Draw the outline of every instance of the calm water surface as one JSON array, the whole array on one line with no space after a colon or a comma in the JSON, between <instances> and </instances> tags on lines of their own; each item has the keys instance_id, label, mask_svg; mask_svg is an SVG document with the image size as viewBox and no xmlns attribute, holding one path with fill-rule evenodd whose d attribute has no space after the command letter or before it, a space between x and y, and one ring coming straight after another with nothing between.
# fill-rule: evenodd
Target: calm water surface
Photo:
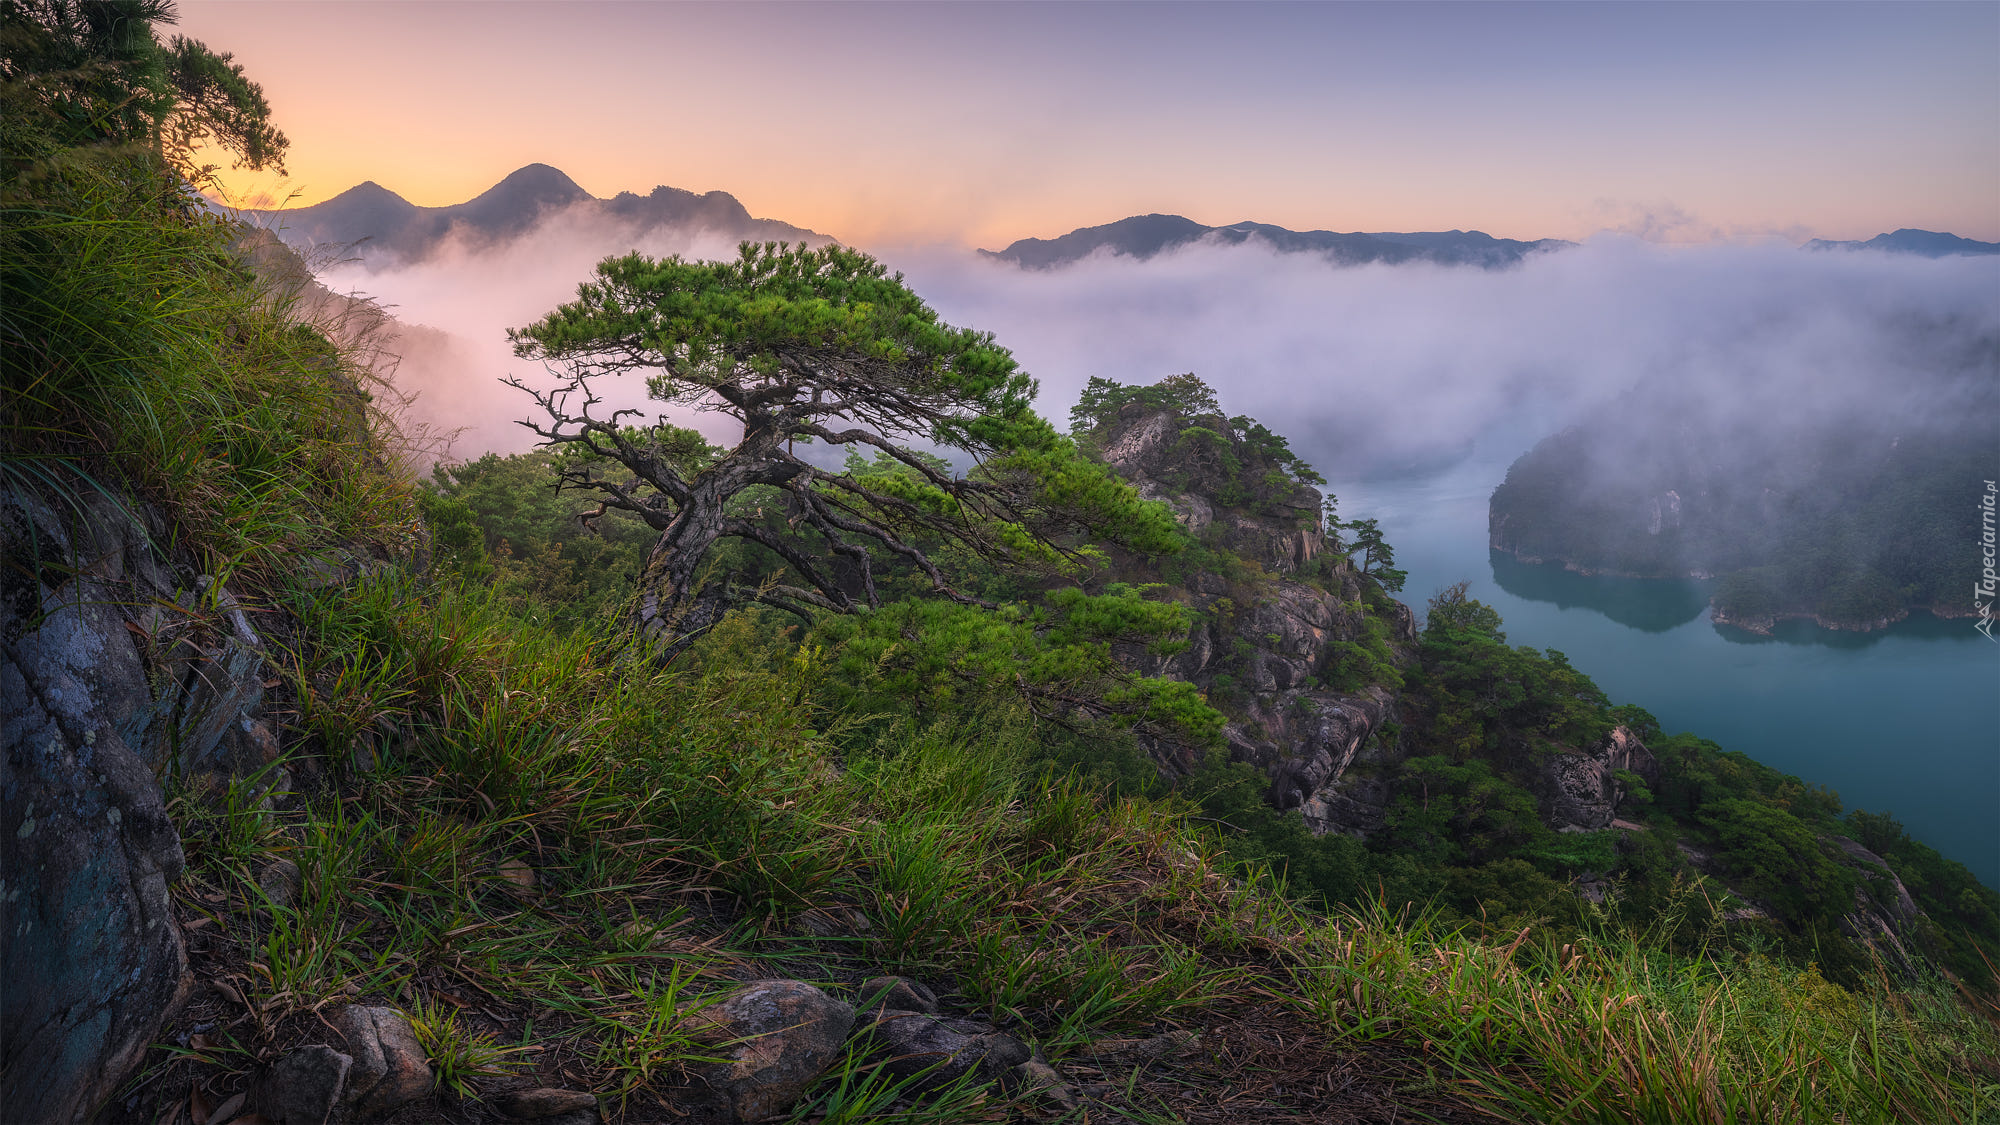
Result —
<instances>
[{"instance_id":1,"label":"calm water surface","mask_svg":"<svg viewBox=\"0 0 2000 1125\"><path fill-rule=\"evenodd\" d=\"M2000 886L2000 646L1975 633L1970 622L1917 617L1884 631L1862 634L1828 631L1803 622L1788 623L1771 639L1714 626L1707 618L1705 584L1582 577L1553 567L1523 565L1486 547L1487 500L1508 462L1483 457L1440 474L1418 479L1346 485L1338 490L1343 517L1376 516L1409 579L1402 598L1420 612L1429 595L1450 582L1469 579L1474 596L1500 611L1509 643L1562 651L1615 701L1644 706L1669 732L1690 731L1791 774L1838 791L1847 806L1892 813L1916 837L1971 868L1988 886Z\"/></svg>"}]
</instances>

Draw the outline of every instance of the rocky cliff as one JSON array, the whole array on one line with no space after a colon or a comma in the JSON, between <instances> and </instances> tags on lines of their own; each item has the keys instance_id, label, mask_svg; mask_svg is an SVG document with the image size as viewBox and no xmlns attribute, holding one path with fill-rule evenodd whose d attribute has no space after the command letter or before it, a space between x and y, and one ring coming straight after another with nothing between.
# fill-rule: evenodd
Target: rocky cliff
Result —
<instances>
[{"instance_id":1,"label":"rocky cliff","mask_svg":"<svg viewBox=\"0 0 2000 1125\"><path fill-rule=\"evenodd\" d=\"M6 731L0 778L0 987L6 999L0 1039L0 1121L87 1121L125 1079L159 1026L187 993L186 960L167 889L184 865L181 841L167 812L162 783L178 780L197 794L236 777L259 776L266 788L284 788L278 738L264 706L270 652L234 592L170 553L167 521L158 510L84 488L65 495L14 490L0 496L0 551L12 563L0 576L0 721Z\"/></svg>"},{"instance_id":2,"label":"rocky cliff","mask_svg":"<svg viewBox=\"0 0 2000 1125\"><path fill-rule=\"evenodd\" d=\"M1276 466L1222 416L1184 417L1173 411L1129 407L1095 435L1101 456L1145 497L1166 503L1197 542L1242 561L1238 567L1188 567L1176 592L1197 615L1185 649L1167 659L1129 653L1141 670L1197 684L1231 719L1224 731L1232 758L1260 768L1271 780L1270 801L1281 809L1298 808L1317 833L1343 828L1331 793L1391 713L1393 692L1343 674L1343 659L1372 640L1368 619L1379 618L1398 660L1415 640L1415 621L1407 606L1380 596L1370 601L1367 585L1344 555L1330 551L1321 519L1321 493L1276 471ZM1161 761L1170 772L1187 773L1197 765L1181 751Z\"/></svg>"},{"instance_id":3,"label":"rocky cliff","mask_svg":"<svg viewBox=\"0 0 2000 1125\"><path fill-rule=\"evenodd\" d=\"M1126 654L1142 670L1197 684L1230 719L1224 731L1231 759L1257 767L1269 779L1268 802L1277 809L1297 811L1311 832L1370 836L1384 827L1406 753L1398 733L1399 673L1414 659L1417 640L1415 614L1358 572L1343 551L1331 549L1318 490L1284 473L1244 432L1243 420L1127 405L1089 435L1098 454L1148 498L1166 503L1207 553L1173 577L1176 594L1197 614L1183 650L1168 658ZM1641 740L1621 726L1592 745L1564 748L1541 759L1528 782L1549 828L1572 833L1611 828L1628 789L1620 774L1652 783L1660 767ZM1198 765L1182 751L1161 754L1163 769L1184 775Z\"/></svg>"}]
</instances>

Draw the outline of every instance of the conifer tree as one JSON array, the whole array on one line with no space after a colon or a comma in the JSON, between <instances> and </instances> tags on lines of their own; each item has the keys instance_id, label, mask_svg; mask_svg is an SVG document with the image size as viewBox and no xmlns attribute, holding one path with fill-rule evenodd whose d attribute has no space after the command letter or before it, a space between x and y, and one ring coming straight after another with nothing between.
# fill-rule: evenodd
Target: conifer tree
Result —
<instances>
[{"instance_id":1,"label":"conifer tree","mask_svg":"<svg viewBox=\"0 0 2000 1125\"><path fill-rule=\"evenodd\" d=\"M170 0L0 0L0 104L6 111L1 132L12 164L62 151L97 148L140 152L162 158L179 176L200 186L211 182L215 167L196 165L198 151L210 142L235 155L237 168L282 170L287 138L273 126L262 90L227 53L217 53L197 41L178 35L163 44L154 25L175 23L175 9Z\"/></svg>"},{"instance_id":2,"label":"conifer tree","mask_svg":"<svg viewBox=\"0 0 2000 1125\"><path fill-rule=\"evenodd\" d=\"M1081 563L1080 536L1101 534L1144 552L1170 551L1179 541L1170 516L1092 462L1031 408L1036 384L988 334L947 325L896 276L866 254L846 248L745 243L734 261L698 262L631 255L606 259L572 301L512 335L518 356L550 362L560 381L547 391L508 381L533 396L548 418L525 423L548 444L567 448L562 485L595 492L606 506L634 513L659 535L640 578L634 623L672 653L715 622L729 603L754 599L803 614L878 605L877 568L887 560L925 575L931 592L954 601L976 603L936 563L938 550L966 551L1004 566L1057 571ZM652 399L727 415L741 423L741 440L695 472L678 463L664 444L676 430L660 415L650 427L625 425L639 410L604 410L600 379L643 376ZM754 543L781 559L789 574L753 588L700 575L712 545L730 537ZM871 450L881 472L857 458L836 472L797 454L800 442ZM917 445L967 454L973 466L962 475ZM731 502L754 489L765 490L775 511L745 510Z\"/></svg>"}]
</instances>

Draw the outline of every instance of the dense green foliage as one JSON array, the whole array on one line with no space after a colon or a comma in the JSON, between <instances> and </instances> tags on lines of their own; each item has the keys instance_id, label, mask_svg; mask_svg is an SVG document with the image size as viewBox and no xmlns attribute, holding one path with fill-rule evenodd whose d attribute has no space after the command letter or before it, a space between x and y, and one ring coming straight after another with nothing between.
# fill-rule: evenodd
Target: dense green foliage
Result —
<instances>
[{"instance_id":1,"label":"dense green foliage","mask_svg":"<svg viewBox=\"0 0 2000 1125\"><path fill-rule=\"evenodd\" d=\"M490 582L508 603L571 628L586 621L621 618L655 534L632 514L611 510L586 520L589 508L572 494L557 493L553 452L540 451L522 455L487 454L470 462L437 465L421 497L432 532L437 565L476 583Z\"/></svg>"},{"instance_id":2,"label":"dense green foliage","mask_svg":"<svg viewBox=\"0 0 2000 1125\"><path fill-rule=\"evenodd\" d=\"M1181 540L1169 516L1078 450L1030 407L1036 384L988 334L948 325L882 263L849 248L744 243L734 261L696 262L631 255L603 260L576 299L511 335L518 354L562 365L561 383L547 391L509 380L539 403L549 420L532 426L546 443L566 451L558 466L562 486L596 494L602 505L633 514L658 534L632 599L633 620L648 637L668 637L668 657L716 624L725 606L756 601L800 614L881 607L877 570L913 567L927 578L929 593L972 605L982 600L958 587L930 555L937 549L965 553L1017 571L1070 574L1089 562L1070 542L1086 531L1152 554L1173 551ZM621 424L635 409L597 416L602 389L594 379L638 374L658 402L722 413L741 423L741 440L694 465L680 464L665 417L642 429ZM783 560L783 569L754 584L713 564L712 549L726 540L744 540ZM796 453L798 442L873 452L884 459L872 473L863 459L835 471ZM971 455L975 469L963 474L912 440ZM741 496L758 489L778 519L742 515Z\"/></svg>"},{"instance_id":3,"label":"dense green foliage","mask_svg":"<svg viewBox=\"0 0 2000 1125\"><path fill-rule=\"evenodd\" d=\"M200 557L205 572L262 581L339 542L393 553L410 549L422 530L406 486L377 437L392 431L370 392L375 376L291 301L252 277L240 231L197 206L171 153L173 136L208 127L253 163L274 159L283 139L262 131L254 86L210 87L216 77L178 82L173 67L216 67L227 61L183 40L162 48L144 22L160 5L55 3L0 6L7 60L5 86L7 159L0 175L0 430L7 483L73 498L114 491L170 510L175 541L161 546Z\"/></svg>"},{"instance_id":4,"label":"dense green foliage","mask_svg":"<svg viewBox=\"0 0 2000 1125\"><path fill-rule=\"evenodd\" d=\"M1869 970L1868 956L1841 934L1841 919L1855 908L1855 889L1869 874L1846 857L1833 838L1852 832L1836 796L1690 735L1664 736L1651 716L1636 707L1614 705L1559 653L1506 646L1497 615L1456 588L1433 601L1419 669L1410 679L1403 726L1405 789L1414 783L1422 798L1404 798L1391 816L1390 832L1400 845L1455 868L1524 859L1549 876L1592 874L1622 883L1624 906L1636 924L1651 924L1652 913L1673 900L1673 886L1710 878L1771 913L1774 926L1737 932L1739 940L1771 940L1802 962L1812 960L1850 985ZM1533 812L1544 762L1553 754L1593 745L1620 724L1648 743L1659 763L1660 779L1648 789L1630 776L1624 815L1644 822L1644 832L1599 834L1610 847L1593 850L1543 830ZM1972 946L2000 954L2000 927L1983 922L1974 910L1957 946L1932 942L1926 952L1983 987L1991 987L1992 971L1969 952ZM1952 910L1951 895L1974 882L1962 865L1933 862L1937 870L1952 870L1933 891L1911 886L1926 911ZM1889 858L1892 871L1920 873L1907 859ZM1710 857L1698 865L1663 842ZM1460 910L1490 905L1482 899L1459 899ZM1981 901L2000 905L2000 897L1982 888Z\"/></svg>"},{"instance_id":5,"label":"dense green foliage","mask_svg":"<svg viewBox=\"0 0 2000 1125\"><path fill-rule=\"evenodd\" d=\"M1291 891L1340 882L1360 909L1298 913L1252 865L1227 864L1176 803L1110 797L1039 767L1052 744L1022 701L991 694L923 714L856 714L895 701L912 681L893 681L879 697L853 696L825 655L747 610L688 651L689 664L666 673L513 616L491 596L403 579L320 595L298 606L307 627L300 671L312 747L341 774L337 795L274 815L233 792L214 806L183 797L200 858L186 895L275 967L247 995L269 1019L304 1020L323 997L393 988L412 966L451 963L450 987L477 986L485 1009L529 1017L537 1045L566 1051L589 1086L621 1099L657 1089L704 1049L685 1013L730 989L729 968L848 975L890 968L953 982L959 1001L1005 1019L1064 1066L1094 1036L1224 1020L1247 991L1270 991L1283 1034L1373 1046L1377 1066L1419 1040L1479 1105L1543 1119L1681 1121L1691 1105L1713 1120L1976 1119L1983 1103L1973 1073L1992 1036L1937 990L1852 991L1754 952L1731 955L1677 936L1702 924L1665 911L1653 930L1577 915L1549 918L1567 892L1525 860L1486 864L1449 884L1495 903L1489 942L1431 912L1383 911L1371 896L1416 903L1443 890L1434 868L1342 838L1313 840L1261 801L1256 776L1219 762L1182 790L1210 812L1229 810L1231 850L1288 865ZM510 1070L507 1057L411 988L434 1068L479 1083ZM247 874L279 849L312 873L296 908L270 908ZM868 1071L860 1055L835 1066L800 1112L841 1106ZM980 1119L949 1091L900 1111L936 1123ZM866 935L810 936L854 908L872 920ZM539 893L527 906L502 873L533 870ZM717 929L707 895L727 894L735 921ZM877 1111L910 1090L862 1083ZM1163 1109L1136 1072L1128 1098ZM1573 851L1611 854L1600 838L1567 842ZM316 685L374 685L340 700ZM1103 755L1104 744L1079 738L1072 752Z\"/></svg>"},{"instance_id":6,"label":"dense green foliage","mask_svg":"<svg viewBox=\"0 0 2000 1125\"><path fill-rule=\"evenodd\" d=\"M298 318L247 266L226 224L194 215L158 153L44 164L6 194L7 486L44 495L91 488L153 504L174 550L264 602L283 747L255 776L177 779L169 803L189 864L173 887L205 1014L176 1016L121 1099L155 1121L197 1118L300 1042L323 1042L326 1011L355 1000L407 1011L450 1115L480 1114L497 1078L587 1087L618 1112L662 1106L710 1051L696 1014L748 975L805 976L844 996L863 975L907 971L1071 1069L1089 1061L1105 1111L1141 1121L1322 1111L1322 1082L1366 1047L1364 1083L1402 1112L1560 1121L1976 1121L1988 1116L1995 1032L1937 984L1780 962L1834 912L1842 882L1822 833L1841 827L1881 854L1918 895L1955 972L1994 948L1995 896L1882 817L1840 814L1833 797L1613 706L1558 654L1506 647L1497 615L1458 594L1435 602L1414 664L1386 631L1382 582L1362 585L1367 625L1337 674L1407 687L1399 716L1374 735L1407 780L1377 841L1315 836L1266 803L1264 776L1215 752L1171 787L1142 753L1142 733L1213 745L1221 718L1185 684L1130 675L1116 651L1171 651L1190 615L1157 587L1048 581L927 540L959 585L1005 603L993 608L932 597L922 568L885 560L879 606L796 622L759 606L729 614L664 669L618 618L656 530L632 509L589 512L555 484L606 468L602 448L483 458L407 481L354 350ZM1558 836L1542 830L1521 767L1615 724L1632 727L1673 765L1643 800L1649 831ZM881 1068L864 1033L793 1108L795 1121L953 1123L1045 1114L1032 1091L966 1081L928 1091ZM1252 1084L1204 1055L1113 1070L1087 1044L1174 1026L1249 1037L1282 1080ZM1784 912L1768 949L1709 926L1707 883L1686 877L1685 838ZM722 460L704 441L664 425L594 432L696 480ZM845 470L878 494L924 505L937 465L889 451ZM751 538L708 556L760 586L795 562ZM784 522L783 489L758 483L725 497L727 519ZM1258 569L1212 545L1175 558L1253 585ZM376 554L368 575L344 581L305 564L322 552ZM1620 880L1605 910L1585 908L1566 881L1587 871ZM1102 559L1080 535L1059 547L1091 574ZM299 874L290 895L273 891L281 860ZM1107 488L1105 474L1082 471L1063 487Z\"/></svg>"},{"instance_id":7,"label":"dense green foliage","mask_svg":"<svg viewBox=\"0 0 2000 1125\"><path fill-rule=\"evenodd\" d=\"M8 157L7 179L34 179L50 171L47 161L70 163L112 155L166 160L182 177L199 185L210 181L216 168L193 163L200 148L210 144L234 153L237 168L281 170L287 139L273 127L261 89L226 55L179 35L161 44L153 25L174 21L170 0L5 0L0 6L0 137Z\"/></svg>"},{"instance_id":8,"label":"dense green foliage","mask_svg":"<svg viewBox=\"0 0 2000 1125\"><path fill-rule=\"evenodd\" d=\"M1264 774L1211 752L1196 775L1172 785L1158 777L1132 726L1200 744L1213 739L1224 711L1242 705L1233 677L1220 674L1205 703L1187 684L1128 675L1109 650L1113 642L1172 648L1188 629L1183 608L1119 586L1095 596L1065 588L1044 603L1033 584L989 587L1023 601L996 612L922 597L919 582L875 613L829 618L799 637L825 657L821 691L871 731L903 721L950 722L1025 706L1033 718L1030 758L1095 778L1130 796L1179 796L1229 828L1222 841L1238 862L1266 864L1283 874L1291 890L1326 904L1421 903L1501 929L1534 918L1575 931L1594 909L1571 890L1579 877L1613 889L1607 909L1624 924L1645 929L1679 917L1672 939L1683 954L1709 947L1785 954L1851 985L1868 971L1868 957L1840 929L1866 876L1830 840L1865 824L1895 847L1877 848L1931 916L1951 921L1925 930L1924 952L1967 981L1989 980L1981 955L2000 956L1999 899L1958 866L1862 812L1843 820L1838 798L1690 735L1666 736L1643 710L1614 704L1560 653L1508 646L1498 614L1455 587L1432 599L1416 664L1403 666L1383 612L1367 612L1360 638L1332 643L1326 684L1350 692L1378 683L1404 692L1397 720L1375 737L1388 755L1378 769L1394 791L1382 830L1367 842L1340 835L1312 837L1297 816L1270 808ZM538 544L603 535L602 544L564 549L583 557L637 559L643 536L616 548L610 521L587 533L569 513L578 505L554 495L546 454L487 459L439 473L440 493L475 507L484 542ZM1663 772L1654 784L1627 774L1621 815L1644 824L1643 832L1554 833L1544 825L1549 757L1594 745L1622 723L1654 750ZM499 562L493 585L523 608L560 604L567 595L601 608L624 594L586 594L547 546L523 548L516 578ZM1724 914L1753 904L1772 916L1724 925ZM784 631L770 618L754 632L773 644ZM857 471L900 471L891 462ZM1181 565L1206 557L1195 548Z\"/></svg>"}]
</instances>

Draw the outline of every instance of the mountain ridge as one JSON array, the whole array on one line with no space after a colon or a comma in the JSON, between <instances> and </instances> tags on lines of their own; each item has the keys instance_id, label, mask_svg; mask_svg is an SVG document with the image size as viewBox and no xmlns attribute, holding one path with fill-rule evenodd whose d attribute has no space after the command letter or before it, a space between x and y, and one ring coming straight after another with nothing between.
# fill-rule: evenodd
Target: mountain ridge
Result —
<instances>
[{"instance_id":1,"label":"mountain ridge","mask_svg":"<svg viewBox=\"0 0 2000 1125\"><path fill-rule=\"evenodd\" d=\"M1847 250L1874 250L1936 258L1950 256L2000 254L2000 242L1981 242L1946 232L1937 232L1915 228L1902 228L1895 231L1878 235L1866 241L1813 239L1803 245L1804 249L1816 251Z\"/></svg>"},{"instance_id":2,"label":"mountain ridge","mask_svg":"<svg viewBox=\"0 0 2000 1125\"><path fill-rule=\"evenodd\" d=\"M1249 220L1217 226L1203 225L1178 214L1148 213L1094 226L1081 227L1053 238L1021 237L1000 250L979 249L980 256L1030 269L1055 269L1106 250L1115 255L1147 260L1162 252L1203 241L1235 246L1256 238L1282 253L1320 253L1336 265L1421 262L1492 269L1513 266L1533 254L1576 247L1576 242L1550 238L1531 240L1501 239L1477 230L1343 233L1324 230L1299 231ZM2000 242L1983 242L1944 232L1904 227L1864 241L1812 239L1801 247L1811 251L1867 250L1932 257L2000 254Z\"/></svg>"},{"instance_id":3,"label":"mountain ridge","mask_svg":"<svg viewBox=\"0 0 2000 1125\"><path fill-rule=\"evenodd\" d=\"M246 220L271 230L297 249L331 244L355 247L360 257L422 261L453 235L476 244L500 241L526 233L552 213L582 208L599 218L629 226L635 232L667 226L709 230L742 239L825 242L828 236L778 220L754 218L735 196L721 190L699 193L660 184L644 197L626 190L607 200L593 196L562 171L544 163L531 163L508 174L493 186L464 202L436 207L420 207L371 179L314 205L284 209L250 209L240 212Z\"/></svg>"},{"instance_id":4,"label":"mountain ridge","mask_svg":"<svg viewBox=\"0 0 2000 1125\"><path fill-rule=\"evenodd\" d=\"M1343 233L1324 230L1300 231L1248 220L1220 226L1206 226L1180 215L1153 213L1075 230L1052 239L1022 238L997 251L979 250L980 255L1031 269L1050 269L1077 261L1101 250L1145 260L1161 252L1205 240L1234 245L1257 238L1284 253L1320 253L1337 265L1419 262L1504 269L1534 253L1574 247L1574 243L1559 239L1519 240L1495 238L1480 231Z\"/></svg>"}]
</instances>

